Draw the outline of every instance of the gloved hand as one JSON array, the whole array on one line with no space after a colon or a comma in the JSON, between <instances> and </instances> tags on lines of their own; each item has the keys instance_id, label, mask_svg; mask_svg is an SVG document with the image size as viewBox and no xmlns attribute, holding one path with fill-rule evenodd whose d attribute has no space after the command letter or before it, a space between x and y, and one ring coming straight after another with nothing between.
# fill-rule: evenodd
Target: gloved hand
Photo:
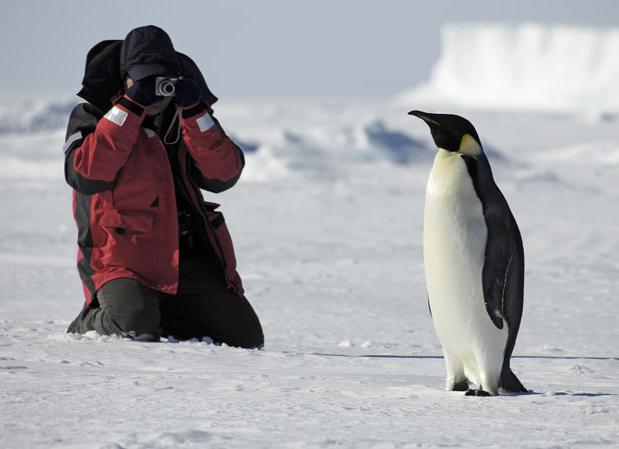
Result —
<instances>
[{"instance_id":1,"label":"gloved hand","mask_svg":"<svg viewBox=\"0 0 619 449\"><path fill-rule=\"evenodd\" d=\"M147 107L165 98L161 96L157 96L155 90L155 76L151 76L134 82L132 86L127 90L126 94L130 99L143 106Z\"/></svg>"},{"instance_id":2,"label":"gloved hand","mask_svg":"<svg viewBox=\"0 0 619 449\"><path fill-rule=\"evenodd\" d=\"M202 94L200 86L191 78L181 78L176 84L175 89L176 87L175 100L176 104L181 107L185 107L190 106L199 102Z\"/></svg>"}]
</instances>

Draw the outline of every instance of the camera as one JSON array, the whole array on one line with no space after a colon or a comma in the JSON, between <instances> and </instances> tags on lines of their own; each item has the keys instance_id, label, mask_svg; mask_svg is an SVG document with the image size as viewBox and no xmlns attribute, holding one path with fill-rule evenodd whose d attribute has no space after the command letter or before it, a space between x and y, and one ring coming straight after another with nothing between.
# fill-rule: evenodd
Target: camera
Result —
<instances>
[{"instance_id":1,"label":"camera","mask_svg":"<svg viewBox=\"0 0 619 449\"><path fill-rule=\"evenodd\" d=\"M166 97L175 95L175 84L183 77L156 77L155 82L155 94L158 96L162 96Z\"/></svg>"}]
</instances>

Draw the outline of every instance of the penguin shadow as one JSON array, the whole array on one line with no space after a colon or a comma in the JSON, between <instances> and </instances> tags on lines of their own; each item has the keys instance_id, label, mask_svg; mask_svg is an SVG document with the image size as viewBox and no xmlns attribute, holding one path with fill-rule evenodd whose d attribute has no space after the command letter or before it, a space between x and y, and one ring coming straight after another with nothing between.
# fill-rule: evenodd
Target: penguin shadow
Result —
<instances>
[{"instance_id":1,"label":"penguin shadow","mask_svg":"<svg viewBox=\"0 0 619 449\"><path fill-rule=\"evenodd\" d=\"M542 396L553 397L557 396L564 397L586 397L593 398L598 397L619 396L617 393L593 392L587 392L551 391L545 392L529 390L525 392L509 392L501 391L500 396L510 397L529 396ZM326 357L369 359L415 359L419 360L436 359L443 359L443 355L408 355L386 354L360 354L322 353L315 352L310 355ZM515 355L511 359L530 359L535 360L539 359L558 360L590 360L613 361L619 361L619 357L605 356L566 356L524 355Z\"/></svg>"},{"instance_id":2,"label":"penguin shadow","mask_svg":"<svg viewBox=\"0 0 619 449\"><path fill-rule=\"evenodd\" d=\"M600 392L596 393L584 392L573 392L559 391L561 392L539 393L533 393L536 394L551 396L558 396L581 397L593 397L614 396L619 396L614 393L606 393Z\"/></svg>"},{"instance_id":3,"label":"penguin shadow","mask_svg":"<svg viewBox=\"0 0 619 449\"><path fill-rule=\"evenodd\" d=\"M402 359L443 359L443 355L408 355L386 354L352 354L330 353L321 353L315 352L310 355L329 357L355 358ZM533 359L566 360L600 360L619 361L619 357L605 356L561 356L529 355L513 355L510 359Z\"/></svg>"},{"instance_id":4,"label":"penguin shadow","mask_svg":"<svg viewBox=\"0 0 619 449\"><path fill-rule=\"evenodd\" d=\"M551 359L560 360L602 360L600 361L608 360L619 361L619 357L605 356L554 356L538 355L540 356L532 355L514 355L510 358L515 359Z\"/></svg>"},{"instance_id":5,"label":"penguin shadow","mask_svg":"<svg viewBox=\"0 0 619 449\"><path fill-rule=\"evenodd\" d=\"M326 357L354 358L381 359L443 359L443 356L439 355L403 355L381 354L351 354L329 353L321 353L315 352L310 354L310 355Z\"/></svg>"}]
</instances>

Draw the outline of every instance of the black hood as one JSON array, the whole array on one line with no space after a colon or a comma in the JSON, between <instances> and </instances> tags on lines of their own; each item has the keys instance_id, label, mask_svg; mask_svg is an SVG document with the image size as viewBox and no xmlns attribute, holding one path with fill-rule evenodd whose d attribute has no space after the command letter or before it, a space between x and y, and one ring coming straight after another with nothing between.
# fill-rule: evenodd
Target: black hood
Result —
<instances>
[{"instance_id":1,"label":"black hood","mask_svg":"<svg viewBox=\"0 0 619 449\"><path fill-rule=\"evenodd\" d=\"M95 45L87 54L84 77L82 83L82 89L76 94L95 106L103 112L105 112L111 108L113 98L121 93L123 84L123 80L120 74L120 51L123 40L105 40Z\"/></svg>"},{"instance_id":2,"label":"black hood","mask_svg":"<svg viewBox=\"0 0 619 449\"><path fill-rule=\"evenodd\" d=\"M172 42L168 34L162 29L152 25L132 29L125 38L121 46L120 55L120 62L121 76L128 76L135 81L155 75L162 76L178 76L180 71L179 62Z\"/></svg>"},{"instance_id":3,"label":"black hood","mask_svg":"<svg viewBox=\"0 0 619 449\"><path fill-rule=\"evenodd\" d=\"M87 54L84 77L82 83L82 88L77 95L92 104L104 113L112 107L114 98L121 95L125 76L121 69L121 48L124 40L105 40L95 45ZM201 101L210 107L219 99L210 91L200 70L191 58L179 52L175 51L179 68L180 75L186 77L194 79L200 87L202 92Z\"/></svg>"}]
</instances>

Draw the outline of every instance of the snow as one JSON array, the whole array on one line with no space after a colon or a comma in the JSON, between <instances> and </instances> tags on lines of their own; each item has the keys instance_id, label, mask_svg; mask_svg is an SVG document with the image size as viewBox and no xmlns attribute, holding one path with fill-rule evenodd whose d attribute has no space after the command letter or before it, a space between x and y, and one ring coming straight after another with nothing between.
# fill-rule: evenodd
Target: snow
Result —
<instances>
[{"instance_id":1,"label":"snow","mask_svg":"<svg viewBox=\"0 0 619 449\"><path fill-rule=\"evenodd\" d=\"M594 112L619 111L619 92L616 88L616 81L619 77L619 28L600 29L560 25L552 26L530 23L517 25L487 24L454 24L443 26L441 33L441 55L428 82L414 88L403 94L399 100L404 104L423 102L447 103L474 108L520 110L585 110Z\"/></svg>"},{"instance_id":2,"label":"snow","mask_svg":"<svg viewBox=\"0 0 619 449\"><path fill-rule=\"evenodd\" d=\"M243 142L253 145L244 175L235 189L209 198L221 203L233 236L247 293L263 323L267 346L261 351L215 346L207 342L135 342L93 334L69 336L63 332L80 309L83 298L75 266L75 227L71 213L71 193L63 178L63 129L12 128L0 136L0 448L138 449L193 448L410 448L418 447L613 448L619 446L619 329L616 319L619 263L618 203L619 131L612 116L602 120L576 113L502 112L449 108L474 122L523 235L526 260L525 310L512 366L532 395L473 398L445 390L442 352L427 309L421 250L424 191L434 152L427 126L405 113L419 105L329 103L272 105L222 104L216 111L221 123Z\"/></svg>"},{"instance_id":3,"label":"snow","mask_svg":"<svg viewBox=\"0 0 619 449\"><path fill-rule=\"evenodd\" d=\"M51 130L66 127L67 118L74 106L80 99L74 96L65 95L57 98L16 98L13 96L4 96L0 105L0 133L17 132L25 132L35 130Z\"/></svg>"}]
</instances>

